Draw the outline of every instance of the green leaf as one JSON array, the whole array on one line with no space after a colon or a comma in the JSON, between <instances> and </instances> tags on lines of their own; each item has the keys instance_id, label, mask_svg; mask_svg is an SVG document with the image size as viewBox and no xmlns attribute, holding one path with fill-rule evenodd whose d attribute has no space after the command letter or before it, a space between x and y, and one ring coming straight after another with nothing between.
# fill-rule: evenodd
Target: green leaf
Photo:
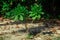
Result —
<instances>
[{"instance_id":1,"label":"green leaf","mask_svg":"<svg viewBox=\"0 0 60 40\"><path fill-rule=\"evenodd\" d=\"M40 13L43 15L44 13L45 12Z\"/></svg>"},{"instance_id":2,"label":"green leaf","mask_svg":"<svg viewBox=\"0 0 60 40\"><path fill-rule=\"evenodd\" d=\"M34 13L31 11L29 11L29 13Z\"/></svg>"},{"instance_id":3,"label":"green leaf","mask_svg":"<svg viewBox=\"0 0 60 40\"><path fill-rule=\"evenodd\" d=\"M23 21L23 16L21 14L19 19L22 21Z\"/></svg>"},{"instance_id":4,"label":"green leaf","mask_svg":"<svg viewBox=\"0 0 60 40\"><path fill-rule=\"evenodd\" d=\"M36 16L32 17L32 19L34 20L38 17Z\"/></svg>"},{"instance_id":5,"label":"green leaf","mask_svg":"<svg viewBox=\"0 0 60 40\"><path fill-rule=\"evenodd\" d=\"M41 17L41 15L38 15L37 17L38 21Z\"/></svg>"},{"instance_id":6,"label":"green leaf","mask_svg":"<svg viewBox=\"0 0 60 40\"><path fill-rule=\"evenodd\" d=\"M31 17L37 15L35 13L31 13L29 16Z\"/></svg>"},{"instance_id":7,"label":"green leaf","mask_svg":"<svg viewBox=\"0 0 60 40\"><path fill-rule=\"evenodd\" d=\"M27 0L22 0L22 2L25 2Z\"/></svg>"},{"instance_id":8,"label":"green leaf","mask_svg":"<svg viewBox=\"0 0 60 40\"><path fill-rule=\"evenodd\" d=\"M16 15L14 19L16 22L18 20L18 16Z\"/></svg>"}]
</instances>

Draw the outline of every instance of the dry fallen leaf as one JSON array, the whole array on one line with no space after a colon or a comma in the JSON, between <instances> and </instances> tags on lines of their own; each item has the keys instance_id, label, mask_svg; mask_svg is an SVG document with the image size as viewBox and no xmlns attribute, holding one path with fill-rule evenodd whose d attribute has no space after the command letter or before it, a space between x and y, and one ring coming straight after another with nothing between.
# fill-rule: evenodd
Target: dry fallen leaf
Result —
<instances>
[{"instance_id":1,"label":"dry fallen leaf","mask_svg":"<svg viewBox=\"0 0 60 40\"><path fill-rule=\"evenodd\" d=\"M56 33L56 29L55 28L51 28L50 32L51 31L54 33Z\"/></svg>"},{"instance_id":2,"label":"dry fallen leaf","mask_svg":"<svg viewBox=\"0 0 60 40\"><path fill-rule=\"evenodd\" d=\"M19 28L18 24L17 26L16 24L16 28Z\"/></svg>"},{"instance_id":3,"label":"dry fallen leaf","mask_svg":"<svg viewBox=\"0 0 60 40\"><path fill-rule=\"evenodd\" d=\"M0 17L0 21L3 21L3 17Z\"/></svg>"},{"instance_id":4,"label":"dry fallen leaf","mask_svg":"<svg viewBox=\"0 0 60 40\"><path fill-rule=\"evenodd\" d=\"M52 40L52 39L48 37L47 40Z\"/></svg>"}]
</instances>

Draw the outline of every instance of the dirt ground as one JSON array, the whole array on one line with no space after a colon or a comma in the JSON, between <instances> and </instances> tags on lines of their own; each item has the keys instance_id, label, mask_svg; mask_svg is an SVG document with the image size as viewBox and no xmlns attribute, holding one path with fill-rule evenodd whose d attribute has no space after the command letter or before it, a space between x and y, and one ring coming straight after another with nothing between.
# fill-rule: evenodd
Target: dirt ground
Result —
<instances>
[{"instance_id":1,"label":"dirt ground","mask_svg":"<svg viewBox=\"0 0 60 40\"><path fill-rule=\"evenodd\" d=\"M40 22L40 23L27 23L27 27L26 24L13 24L12 26L9 20L7 21L0 22L0 40L60 40L60 26L55 25L53 27L50 28L49 27L47 29L45 29L45 31L43 30L41 33L36 34L35 36L34 35L29 35L28 29L30 29L30 28L40 27L45 25L43 25L43 22ZM48 32L47 34L42 34L42 32L46 32L46 31ZM49 33L50 31L53 32L51 34ZM13 20L12 22L14 22ZM27 30L25 30L26 28ZM2 24L4 24L2 25ZM7 24L6 24L7 23ZM21 31L20 30L21 30ZM23 30L23 31L22 31ZM25 30L25 31L24 30Z\"/></svg>"}]
</instances>

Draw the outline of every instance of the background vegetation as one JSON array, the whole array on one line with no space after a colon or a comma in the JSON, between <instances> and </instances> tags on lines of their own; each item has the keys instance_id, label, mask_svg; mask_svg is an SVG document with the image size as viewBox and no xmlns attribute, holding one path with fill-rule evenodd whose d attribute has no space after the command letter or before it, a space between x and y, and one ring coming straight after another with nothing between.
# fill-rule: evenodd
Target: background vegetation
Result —
<instances>
[{"instance_id":1,"label":"background vegetation","mask_svg":"<svg viewBox=\"0 0 60 40\"><path fill-rule=\"evenodd\" d=\"M3 16L5 18L11 19L16 20L14 21L21 20L22 21L28 19L26 18L31 18L33 20L40 20L41 18L50 19L56 19L54 18L60 19L60 9L58 3L59 5L59 1L57 0L0 0L0 17Z\"/></svg>"}]
</instances>

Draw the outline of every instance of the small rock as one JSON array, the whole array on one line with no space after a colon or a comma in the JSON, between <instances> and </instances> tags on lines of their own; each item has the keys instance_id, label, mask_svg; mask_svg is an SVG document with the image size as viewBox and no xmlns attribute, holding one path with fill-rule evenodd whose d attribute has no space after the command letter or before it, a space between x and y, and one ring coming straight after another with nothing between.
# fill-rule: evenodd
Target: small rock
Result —
<instances>
[{"instance_id":1,"label":"small rock","mask_svg":"<svg viewBox=\"0 0 60 40\"><path fill-rule=\"evenodd\" d=\"M60 34L60 30L56 30L57 34Z\"/></svg>"},{"instance_id":2,"label":"small rock","mask_svg":"<svg viewBox=\"0 0 60 40\"><path fill-rule=\"evenodd\" d=\"M35 40L42 40L42 38L38 37L36 38L33 39Z\"/></svg>"}]
</instances>

